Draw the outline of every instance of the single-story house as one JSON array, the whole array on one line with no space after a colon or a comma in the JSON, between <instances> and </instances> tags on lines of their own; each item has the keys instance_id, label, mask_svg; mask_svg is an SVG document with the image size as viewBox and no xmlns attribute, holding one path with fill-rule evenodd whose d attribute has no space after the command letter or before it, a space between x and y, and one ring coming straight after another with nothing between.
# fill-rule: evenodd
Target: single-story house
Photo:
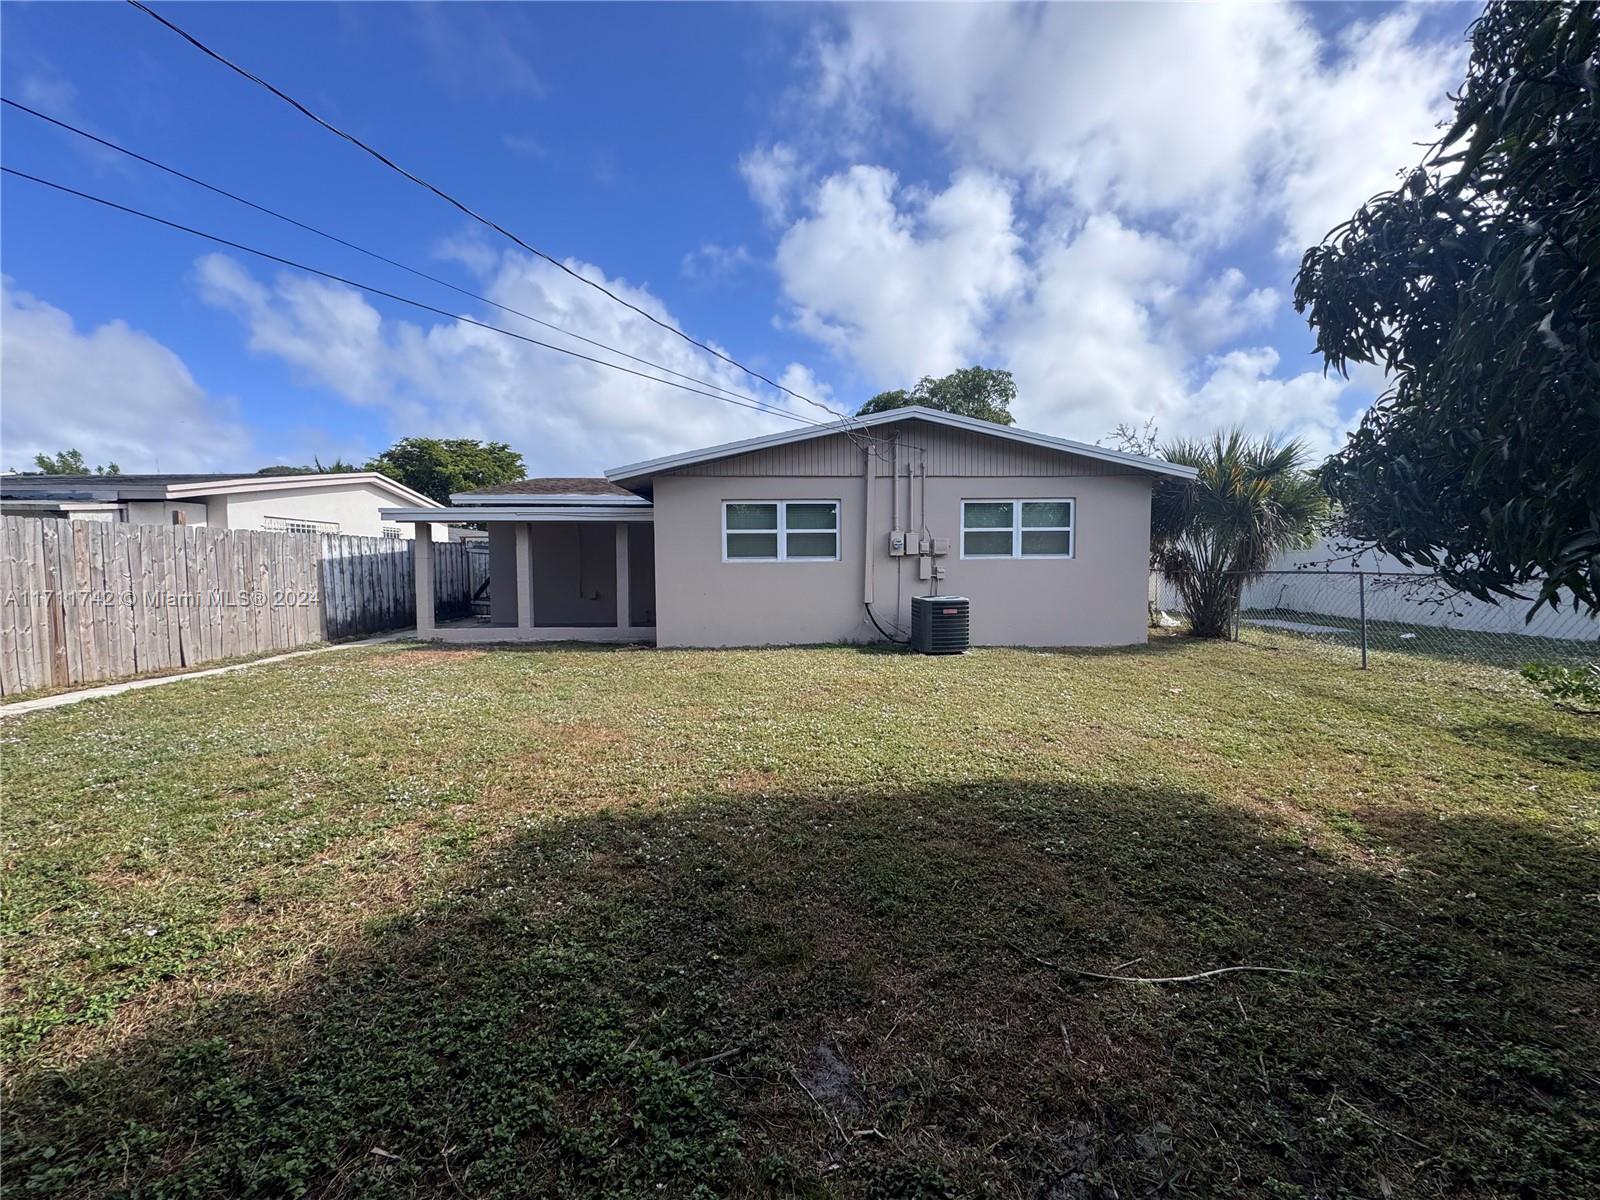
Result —
<instances>
[{"instance_id":1,"label":"single-story house","mask_svg":"<svg viewBox=\"0 0 1600 1200\"><path fill-rule=\"evenodd\" d=\"M489 621L437 624L420 604L418 636L452 642L565 640L648 641L670 647L862 642L906 635L913 595L960 594L969 598L972 643L1042 646L1125 645L1146 640L1151 490L1162 477L1194 478L1190 468L918 406L691 451L611 469L602 477L541 479L451 496L452 505L385 508L384 520L417 524L417 595L431 595L430 524L474 522L490 531Z\"/></svg>"},{"instance_id":2,"label":"single-story house","mask_svg":"<svg viewBox=\"0 0 1600 1200\"><path fill-rule=\"evenodd\" d=\"M266 475L210 474L140 474L90 475L6 474L0 477L0 514L130 523L200 525L235 529L333 533L372 537L410 538L415 525L384 520L380 513L385 505L427 506L431 499L377 472Z\"/></svg>"}]
</instances>

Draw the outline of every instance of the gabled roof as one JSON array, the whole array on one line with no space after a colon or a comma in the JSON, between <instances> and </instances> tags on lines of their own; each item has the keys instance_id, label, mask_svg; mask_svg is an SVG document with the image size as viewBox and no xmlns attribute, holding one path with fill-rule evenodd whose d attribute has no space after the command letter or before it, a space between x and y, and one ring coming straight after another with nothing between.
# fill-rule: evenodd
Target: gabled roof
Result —
<instances>
[{"instance_id":1,"label":"gabled roof","mask_svg":"<svg viewBox=\"0 0 1600 1200\"><path fill-rule=\"evenodd\" d=\"M451 493L451 502L475 505L494 504L526 504L533 500L555 503L612 504L642 505L649 502L601 477L543 477L523 480L460 493Z\"/></svg>"},{"instance_id":2,"label":"gabled roof","mask_svg":"<svg viewBox=\"0 0 1600 1200\"><path fill-rule=\"evenodd\" d=\"M1159 475L1185 479L1195 478L1198 472L1194 468L1026 430L920 406L911 406L880 413L733 442L608 469L605 478L619 484L722 458L840 433L847 433L912 420L919 420L1096 460L1110 462Z\"/></svg>"},{"instance_id":3,"label":"gabled roof","mask_svg":"<svg viewBox=\"0 0 1600 1200\"><path fill-rule=\"evenodd\" d=\"M82 475L11 474L0 477L0 495L9 498L48 498L114 500L196 500L207 496L259 491L279 491L347 485L372 485L409 504L432 504L429 498L379 472L353 472L257 475L223 474L168 474Z\"/></svg>"}]
</instances>

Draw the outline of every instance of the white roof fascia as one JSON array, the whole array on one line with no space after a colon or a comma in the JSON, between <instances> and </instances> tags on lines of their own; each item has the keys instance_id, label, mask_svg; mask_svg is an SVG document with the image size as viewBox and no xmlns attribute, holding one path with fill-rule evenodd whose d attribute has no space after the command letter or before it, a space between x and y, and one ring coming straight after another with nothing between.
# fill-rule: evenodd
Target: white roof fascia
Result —
<instances>
[{"instance_id":1,"label":"white roof fascia","mask_svg":"<svg viewBox=\"0 0 1600 1200\"><path fill-rule=\"evenodd\" d=\"M430 498L378 472L353 472L349 473L252 476L202 482L166 485L164 498L179 499L215 494L230 494L255 491L278 491L351 485L372 485L389 492L400 499L426 505L432 503Z\"/></svg>"},{"instance_id":2,"label":"white roof fascia","mask_svg":"<svg viewBox=\"0 0 1600 1200\"><path fill-rule=\"evenodd\" d=\"M24 498L0 498L0 504L7 508L44 508L77 511L97 511L120 510L124 505L118 501L90 500L80 500L61 498L28 499Z\"/></svg>"},{"instance_id":3,"label":"white roof fascia","mask_svg":"<svg viewBox=\"0 0 1600 1200\"><path fill-rule=\"evenodd\" d=\"M585 494L486 494L462 493L449 496L453 505L503 505L510 504L521 505L553 503L558 504L578 504L590 506L648 506L650 502L639 496L600 496Z\"/></svg>"},{"instance_id":4,"label":"white roof fascia","mask_svg":"<svg viewBox=\"0 0 1600 1200\"><path fill-rule=\"evenodd\" d=\"M632 506L593 507L532 505L517 507L510 506L401 508L381 508L380 515L383 520L401 523L548 522L653 522L653 508Z\"/></svg>"},{"instance_id":5,"label":"white roof fascia","mask_svg":"<svg viewBox=\"0 0 1600 1200\"><path fill-rule=\"evenodd\" d=\"M1123 465L1156 474L1191 480L1198 475L1194 468L1016 428L920 406L911 406L862 417L747 439L608 469L603 474L611 481L644 477L722 458L824 436L915 419L1102 461Z\"/></svg>"},{"instance_id":6,"label":"white roof fascia","mask_svg":"<svg viewBox=\"0 0 1600 1200\"><path fill-rule=\"evenodd\" d=\"M368 485L380 488L401 501L425 505L433 503L432 499L378 472L349 472L351 473L249 476L166 484L139 484L119 483L116 476L107 476L101 481L79 484L69 489L45 475L6 479L4 487L16 493L55 494L63 498L78 498L110 501L143 500L196 500L209 495L267 492Z\"/></svg>"},{"instance_id":7,"label":"white roof fascia","mask_svg":"<svg viewBox=\"0 0 1600 1200\"><path fill-rule=\"evenodd\" d=\"M125 499L161 499L165 497L165 487L134 487L93 484L81 484L70 487L59 483L50 484L50 475L7 480L3 488L17 499L27 498L56 499L75 501L94 501L112 503Z\"/></svg>"}]
</instances>

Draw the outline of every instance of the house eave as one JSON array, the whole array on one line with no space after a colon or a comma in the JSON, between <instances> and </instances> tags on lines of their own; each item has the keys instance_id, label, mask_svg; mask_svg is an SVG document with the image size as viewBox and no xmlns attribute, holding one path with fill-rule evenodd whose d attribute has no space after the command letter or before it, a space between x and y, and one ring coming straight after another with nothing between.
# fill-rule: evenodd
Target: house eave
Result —
<instances>
[{"instance_id":1,"label":"house eave","mask_svg":"<svg viewBox=\"0 0 1600 1200\"><path fill-rule=\"evenodd\" d=\"M460 506L486 505L490 506L567 505L590 507L648 507L650 502L638 496L600 496L576 493L568 494L495 494L459 493L450 495L451 505Z\"/></svg>"},{"instance_id":2,"label":"house eave","mask_svg":"<svg viewBox=\"0 0 1600 1200\"><path fill-rule=\"evenodd\" d=\"M115 476L107 476L103 482L69 488L51 484L49 476L7 477L0 485L7 494L18 499L79 499L113 502L134 500L177 501L184 500L198 502L214 495L302 490L320 488L370 485L389 493L397 500L422 505L431 504L430 498L378 472L350 472L346 473L233 477L184 483L146 484L117 483Z\"/></svg>"},{"instance_id":3,"label":"house eave","mask_svg":"<svg viewBox=\"0 0 1600 1200\"><path fill-rule=\"evenodd\" d=\"M663 473L724 458L826 436L913 420L919 420L1119 465L1152 474L1188 480L1198 477L1194 468L1016 428L919 406L913 406L867 416L756 437L607 469L603 475L619 487Z\"/></svg>"},{"instance_id":4,"label":"house eave","mask_svg":"<svg viewBox=\"0 0 1600 1200\"><path fill-rule=\"evenodd\" d=\"M255 491L285 491L301 489L350 485L368 485L377 487L401 499L426 504L430 498L378 472L350 472L352 473L251 476L215 481L167 485L165 499L193 499L211 495L223 495Z\"/></svg>"},{"instance_id":5,"label":"house eave","mask_svg":"<svg viewBox=\"0 0 1600 1200\"><path fill-rule=\"evenodd\" d=\"M15 498L0 498L0 506L7 508L17 508L66 511L120 511L123 507L122 502L114 501L43 497Z\"/></svg>"},{"instance_id":6,"label":"house eave","mask_svg":"<svg viewBox=\"0 0 1600 1200\"><path fill-rule=\"evenodd\" d=\"M506 505L477 507L465 506L414 508L381 508L380 515L383 520L398 523L438 523L451 524L517 522L653 522L653 507L647 506Z\"/></svg>"}]
</instances>

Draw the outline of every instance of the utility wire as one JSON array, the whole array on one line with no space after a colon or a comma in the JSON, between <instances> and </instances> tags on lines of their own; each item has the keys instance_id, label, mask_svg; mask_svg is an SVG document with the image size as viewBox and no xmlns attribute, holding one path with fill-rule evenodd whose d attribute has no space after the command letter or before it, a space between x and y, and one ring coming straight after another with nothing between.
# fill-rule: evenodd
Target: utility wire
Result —
<instances>
[{"instance_id":1,"label":"utility wire","mask_svg":"<svg viewBox=\"0 0 1600 1200\"><path fill-rule=\"evenodd\" d=\"M139 0L127 0L135 7L212 59L279 98L312 121L366 153L405 178L442 199L466 215L497 232L531 254L541 258L568 275L640 315L652 323L773 388L829 415L842 425L841 433L872 456L882 459L884 454L871 443L886 440L853 428L856 416L811 398L775 380L690 335L567 266L564 262L531 244L442 189L406 169L369 144L338 127L268 81L232 61ZM897 435L893 440L912 452L925 453L925 449Z\"/></svg>"},{"instance_id":2,"label":"utility wire","mask_svg":"<svg viewBox=\"0 0 1600 1200\"><path fill-rule=\"evenodd\" d=\"M790 388L690 335L571 268L554 256L536 247L442 189L408 170L372 146L330 122L271 83L229 59L139 0L127 0L131 5L152 18L214 60L277 97L323 128L354 145L389 168L448 203L466 215L497 232L528 252L550 263L562 271L691 344L781 392L849 423L852 417Z\"/></svg>"},{"instance_id":3,"label":"utility wire","mask_svg":"<svg viewBox=\"0 0 1600 1200\"><path fill-rule=\"evenodd\" d=\"M466 289L441 278L282 213L14 100L0 95L0 103L29 115L223 197L467 297L626 359L756 404L767 403L754 396L677 370L583 335Z\"/></svg>"},{"instance_id":4,"label":"utility wire","mask_svg":"<svg viewBox=\"0 0 1600 1200\"><path fill-rule=\"evenodd\" d=\"M188 234L405 305L492 332L603 367L734 405L816 426L827 424L802 415L759 402L753 403L665 379L471 318L370 285L173 221L7 166L0 165L1 172Z\"/></svg>"}]
</instances>

